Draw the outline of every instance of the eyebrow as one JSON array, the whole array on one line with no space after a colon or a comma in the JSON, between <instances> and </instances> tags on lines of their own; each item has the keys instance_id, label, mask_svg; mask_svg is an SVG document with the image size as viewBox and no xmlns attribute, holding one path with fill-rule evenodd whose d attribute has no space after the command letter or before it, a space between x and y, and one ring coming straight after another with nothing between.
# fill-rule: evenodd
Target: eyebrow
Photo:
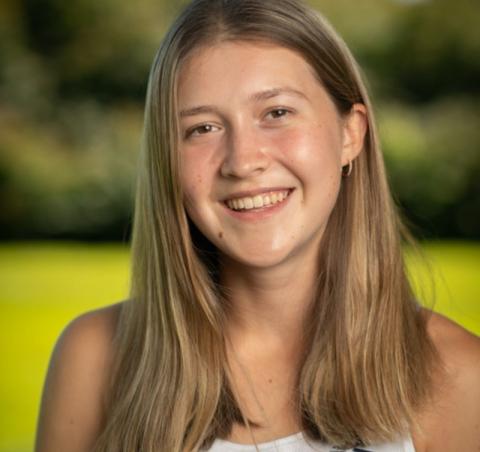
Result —
<instances>
[{"instance_id":1,"label":"eyebrow","mask_svg":"<svg viewBox=\"0 0 480 452\"><path fill-rule=\"evenodd\" d=\"M265 100L284 94L292 95L298 97L308 100L305 94L302 92L293 88L287 87L280 87L278 88L274 88L262 91L254 94L250 96L250 100L254 101L258 101Z\"/></svg>"},{"instance_id":2,"label":"eyebrow","mask_svg":"<svg viewBox=\"0 0 480 452\"><path fill-rule=\"evenodd\" d=\"M304 93L298 90L288 87L281 87L269 89L252 94L249 98L250 101L257 102L270 99L283 94L293 95L293 96L308 100L308 99ZM215 106L209 105L203 105L185 109L180 111L180 118L201 114L210 113L214 113L219 114L219 110Z\"/></svg>"}]
</instances>

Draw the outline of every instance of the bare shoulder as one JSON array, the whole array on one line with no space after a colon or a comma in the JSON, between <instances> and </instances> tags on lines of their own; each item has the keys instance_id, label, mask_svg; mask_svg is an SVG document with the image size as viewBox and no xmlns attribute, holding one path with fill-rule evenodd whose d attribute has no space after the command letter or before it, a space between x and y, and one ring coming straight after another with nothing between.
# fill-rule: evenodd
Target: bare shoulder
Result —
<instances>
[{"instance_id":1,"label":"bare shoulder","mask_svg":"<svg viewBox=\"0 0 480 452\"><path fill-rule=\"evenodd\" d=\"M430 410L428 410L424 424L428 439L426 451L440 450L447 451L469 450L480 451L480 338L466 330L458 324L439 314L426 311L427 321L427 329L442 362L442 372L437 372L435 384L435 394L436 400Z\"/></svg>"},{"instance_id":2,"label":"bare shoulder","mask_svg":"<svg viewBox=\"0 0 480 452\"><path fill-rule=\"evenodd\" d=\"M441 314L425 310L428 331L439 351L447 355L453 351L455 357L460 352L459 358L465 357L462 350L467 353L479 353L480 341L479 337L468 331L458 324ZM458 346L461 346L461 350L458 351Z\"/></svg>"},{"instance_id":3,"label":"bare shoulder","mask_svg":"<svg viewBox=\"0 0 480 452\"><path fill-rule=\"evenodd\" d=\"M113 340L118 319L123 303L117 304L83 314L69 323L58 339L52 354L44 387L38 425L36 444L36 452L59 450L69 452L89 451L97 435L103 419L103 397L108 379L113 353Z\"/></svg>"},{"instance_id":4,"label":"bare shoulder","mask_svg":"<svg viewBox=\"0 0 480 452\"><path fill-rule=\"evenodd\" d=\"M476 395L480 394L480 338L446 317L437 313L432 312L427 323L427 328L430 335L443 363L447 380L444 384L451 389L457 388L462 390L461 393L468 394L477 391ZM467 384L476 382L470 386Z\"/></svg>"}]
</instances>

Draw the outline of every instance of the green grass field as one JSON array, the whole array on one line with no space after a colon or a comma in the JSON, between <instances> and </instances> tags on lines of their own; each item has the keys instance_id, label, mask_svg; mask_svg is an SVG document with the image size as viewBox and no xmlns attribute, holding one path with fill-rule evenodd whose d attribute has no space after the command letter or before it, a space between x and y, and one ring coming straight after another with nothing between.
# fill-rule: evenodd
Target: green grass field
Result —
<instances>
[{"instance_id":1,"label":"green grass field","mask_svg":"<svg viewBox=\"0 0 480 452\"><path fill-rule=\"evenodd\" d=\"M118 245L90 245L70 243L54 244L0 244L0 343L2 351L0 385L0 452L30 452L33 447L35 428L43 381L54 342L66 324L73 318L84 311L116 302L125 298L128 292L128 248ZM424 248L432 266L437 298L435 310L445 314L475 333L480 335L480 288L478 284L480 273L480 243L453 243L439 242L425 244ZM420 268L416 260L409 259L410 271L419 285L427 280L424 268ZM431 297L431 290L425 290L425 296L419 295L422 299Z\"/></svg>"}]
</instances>

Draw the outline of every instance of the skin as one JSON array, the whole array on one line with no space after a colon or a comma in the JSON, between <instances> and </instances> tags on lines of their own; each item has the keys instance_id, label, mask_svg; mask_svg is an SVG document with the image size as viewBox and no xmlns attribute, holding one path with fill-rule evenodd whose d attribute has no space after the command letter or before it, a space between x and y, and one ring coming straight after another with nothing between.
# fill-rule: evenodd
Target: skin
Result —
<instances>
[{"instance_id":1,"label":"skin","mask_svg":"<svg viewBox=\"0 0 480 452\"><path fill-rule=\"evenodd\" d=\"M232 360L234 386L246 414L261 423L276 416L279 423L272 429L256 429L257 441L299 431L300 427L293 416L291 403L294 387L295 362L300 355L303 319L310 303L318 267L317 251L326 223L336 201L341 181L341 168L361 151L366 128L365 107L356 104L349 116L341 117L311 68L302 57L290 50L273 45L226 42L194 53L184 66L179 77L179 103L182 137L179 147L182 164L182 183L185 192L187 213L201 231L221 252L221 282L228 288L232 302L227 336L238 360ZM274 188L294 189L285 207L271 215L243 218L232 217L223 201L241 193ZM251 440L248 431L236 425L230 437L239 443Z\"/></svg>"},{"instance_id":2,"label":"skin","mask_svg":"<svg viewBox=\"0 0 480 452\"><path fill-rule=\"evenodd\" d=\"M348 119L340 118L322 86L316 80L313 71L299 55L287 49L269 45L250 45L239 43L224 43L194 53L184 66L179 79L179 109L183 113L181 122L182 136L179 149L182 159L182 182L185 191L187 212L194 222L225 256L246 268L265 269L281 266L295 258L301 259L317 245L328 217L335 203L340 185L341 167L360 152L365 130L364 107L359 105ZM294 188L288 208L268 218L249 221L239 221L227 215L223 200L242 192L268 188L270 187Z\"/></svg>"},{"instance_id":3,"label":"skin","mask_svg":"<svg viewBox=\"0 0 480 452\"><path fill-rule=\"evenodd\" d=\"M297 432L301 429L290 408L295 360L301 346L299 340L303 318L311 298L316 266L318 245L341 184L340 168L361 152L365 130L365 108L356 104L349 115L341 118L306 62L292 51L276 46L257 43L222 43L212 47L202 48L185 63L180 75L179 110L193 112L192 108L210 106L181 118L182 136L179 150L182 162L182 182L186 192L185 206L189 215L199 228L220 250L222 257L222 283L228 286L233 304L227 333L238 360L232 360L234 388L247 415L261 422L265 415L271 420L270 427L255 431L256 441L263 442ZM112 339L121 306L117 305L84 314L70 324L59 339L52 357L44 391L37 435L36 452L56 451L77 452L89 451L104 421L103 396L111 367ZM445 365L445 372L435 378L435 401L416 416L420 430L412 431L416 452L480 450L480 340L453 322L437 314L430 314L427 320L428 331ZM270 216L244 221L229 214L222 201L231 194L266 186L295 188L286 205ZM252 443L249 433L236 426L228 439L240 443ZM280 87L294 89L304 95L281 94L253 96ZM245 373L257 389L252 395Z\"/></svg>"},{"instance_id":4,"label":"skin","mask_svg":"<svg viewBox=\"0 0 480 452\"><path fill-rule=\"evenodd\" d=\"M227 42L197 52L185 63L179 78L179 103L182 136L179 148L182 162L182 182L185 192L187 213L204 235L220 250L222 257L222 283L229 287L234 303L232 333L242 337L242 344L251 333L255 342L271 343L281 349L295 349L304 312L309 303L318 269L317 252L326 223L336 201L341 181L341 167L356 157L362 148L366 127L365 106L356 104L348 116L340 116L325 90L317 80L312 69L301 56L288 49L267 44ZM223 201L245 191L255 191L272 187L294 189L286 206L272 216L245 220L231 217ZM282 303L287 295L290 303Z\"/></svg>"}]
</instances>

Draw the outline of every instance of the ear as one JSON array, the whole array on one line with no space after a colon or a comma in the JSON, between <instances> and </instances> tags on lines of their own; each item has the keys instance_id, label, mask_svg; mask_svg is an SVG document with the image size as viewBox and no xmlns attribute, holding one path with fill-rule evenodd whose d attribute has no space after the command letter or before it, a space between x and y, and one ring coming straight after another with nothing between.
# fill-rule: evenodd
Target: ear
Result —
<instances>
[{"instance_id":1,"label":"ear","mask_svg":"<svg viewBox=\"0 0 480 452\"><path fill-rule=\"evenodd\" d=\"M342 166L347 165L349 161L354 160L362 150L364 146L365 136L367 129L367 110L364 104L356 103L352 107L349 113L343 118L343 137L342 160Z\"/></svg>"}]
</instances>

